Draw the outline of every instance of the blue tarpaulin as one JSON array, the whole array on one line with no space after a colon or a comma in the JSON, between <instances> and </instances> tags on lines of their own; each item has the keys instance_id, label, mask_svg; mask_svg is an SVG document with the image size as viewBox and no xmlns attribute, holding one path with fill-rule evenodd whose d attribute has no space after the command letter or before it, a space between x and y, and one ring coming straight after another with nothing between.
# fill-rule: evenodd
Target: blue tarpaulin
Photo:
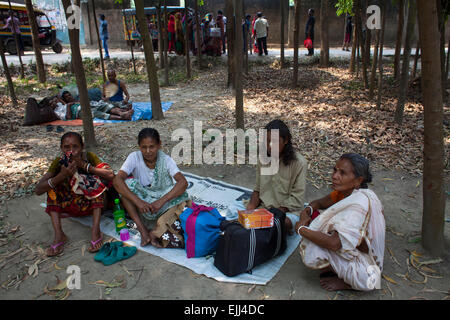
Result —
<instances>
[{"instance_id":1,"label":"blue tarpaulin","mask_svg":"<svg viewBox=\"0 0 450 320\"><path fill-rule=\"evenodd\" d=\"M131 121L145 120L149 120L152 119L152 115L151 102L132 102L132 104L134 111ZM94 119L94 123L117 123L126 122L130 120L106 120L95 118ZM173 102L162 102L162 108L163 112L165 112L170 109L171 105L172 107Z\"/></svg>"}]
</instances>

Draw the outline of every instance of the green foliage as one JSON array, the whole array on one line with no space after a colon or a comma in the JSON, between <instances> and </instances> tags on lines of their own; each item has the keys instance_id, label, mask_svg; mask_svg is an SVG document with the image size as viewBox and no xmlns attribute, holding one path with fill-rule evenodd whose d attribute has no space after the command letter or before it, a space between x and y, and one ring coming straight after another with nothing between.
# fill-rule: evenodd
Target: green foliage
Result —
<instances>
[{"instance_id":1,"label":"green foliage","mask_svg":"<svg viewBox=\"0 0 450 320\"><path fill-rule=\"evenodd\" d=\"M338 1L335 6L337 9L336 13L338 17L339 16L346 13L349 15L353 16L354 15L352 11L353 5L353 0L338 0Z\"/></svg>"}]
</instances>

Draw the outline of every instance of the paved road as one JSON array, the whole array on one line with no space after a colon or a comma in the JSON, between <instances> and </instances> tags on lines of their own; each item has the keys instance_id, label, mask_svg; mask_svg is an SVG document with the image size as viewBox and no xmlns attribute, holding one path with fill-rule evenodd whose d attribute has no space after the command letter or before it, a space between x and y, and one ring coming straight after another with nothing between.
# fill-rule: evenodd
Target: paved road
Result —
<instances>
[{"instance_id":1,"label":"paved road","mask_svg":"<svg viewBox=\"0 0 450 320\"><path fill-rule=\"evenodd\" d=\"M57 54L52 51L44 51L43 54L44 63L48 64L63 63L70 60L69 48L65 47L63 53ZM129 50L112 49L110 53L111 58L127 59L131 59L131 54ZM330 57L344 57L350 58L351 52L343 51L342 48L330 48ZM98 50L92 49L82 49L82 54L83 58L87 57L92 58L98 58L99 56ZM35 61L34 53L28 50L22 58L23 63L27 64L31 61ZM11 56L6 53L6 57L8 64L12 63L15 65L19 64L19 60L17 56ZM269 50L269 56L274 57L280 57L280 49L274 48ZM394 55L394 49L389 48L385 48L383 52L386 55ZM307 49L301 48L299 55L300 60L301 59L305 58L306 50ZM285 52L285 56L289 57L293 57L293 49L287 49ZM136 58L144 58L144 53L139 51L134 53ZM315 54L320 54L320 49L315 49ZM257 59L257 56L253 55L252 59ZM412 53L415 53L415 49L413 49Z\"/></svg>"}]
</instances>

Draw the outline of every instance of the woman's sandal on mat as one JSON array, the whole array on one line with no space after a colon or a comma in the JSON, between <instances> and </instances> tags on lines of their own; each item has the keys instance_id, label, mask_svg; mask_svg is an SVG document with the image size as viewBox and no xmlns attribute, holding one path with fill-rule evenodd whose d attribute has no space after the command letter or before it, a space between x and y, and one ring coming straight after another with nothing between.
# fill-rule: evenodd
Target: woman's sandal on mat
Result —
<instances>
[{"instance_id":1,"label":"woman's sandal on mat","mask_svg":"<svg viewBox=\"0 0 450 320\"><path fill-rule=\"evenodd\" d=\"M91 247L89 248L88 249L89 252L92 253L98 252L101 248L101 245L100 247L96 249L97 244L103 241L103 239L101 236L98 240L94 241L90 241L91 243Z\"/></svg>"}]
</instances>

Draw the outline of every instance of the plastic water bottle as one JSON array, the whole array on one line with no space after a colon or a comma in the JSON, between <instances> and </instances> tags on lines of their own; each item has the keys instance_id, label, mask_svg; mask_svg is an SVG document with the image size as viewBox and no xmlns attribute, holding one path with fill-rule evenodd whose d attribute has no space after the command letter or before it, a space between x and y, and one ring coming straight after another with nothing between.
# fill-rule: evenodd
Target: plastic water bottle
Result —
<instances>
[{"instance_id":1,"label":"plastic water bottle","mask_svg":"<svg viewBox=\"0 0 450 320\"><path fill-rule=\"evenodd\" d=\"M120 234L120 230L126 228L127 226L124 210L121 208L119 199L115 199L114 211L113 212L114 220L116 228L116 232Z\"/></svg>"}]
</instances>

